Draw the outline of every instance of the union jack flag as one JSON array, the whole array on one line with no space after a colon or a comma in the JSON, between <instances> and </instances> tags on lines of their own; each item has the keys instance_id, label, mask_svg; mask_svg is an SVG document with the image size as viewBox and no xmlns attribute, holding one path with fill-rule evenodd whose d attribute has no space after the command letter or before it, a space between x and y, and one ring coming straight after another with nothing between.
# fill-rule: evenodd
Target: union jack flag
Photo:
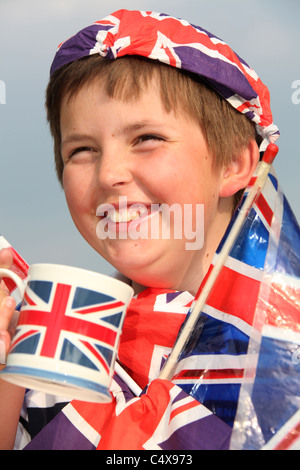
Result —
<instances>
[{"instance_id":1,"label":"union jack flag","mask_svg":"<svg viewBox=\"0 0 300 470\"><path fill-rule=\"evenodd\" d=\"M269 246L266 256L264 273L261 284L260 293L253 324L261 333L259 339L249 344L248 357L253 361L258 352L258 357L254 367L248 364L244 374L251 379L242 385L232 440L232 448L243 449L279 449L300 448L300 427L299 423L300 395L300 231L299 226L285 197L278 187L277 196L269 238ZM251 408L245 405L250 400Z\"/></svg>"},{"instance_id":2,"label":"union jack flag","mask_svg":"<svg viewBox=\"0 0 300 470\"><path fill-rule=\"evenodd\" d=\"M45 426L25 448L27 450L62 450L66 449L71 450L166 450L185 449L220 450L228 448L230 436L230 428L206 408L171 382L162 380L154 380L140 397L134 396L127 386L119 377L115 376L112 383L111 392L114 397L114 401L106 404L90 404L73 400L63 408L61 412Z\"/></svg>"},{"instance_id":3,"label":"union jack flag","mask_svg":"<svg viewBox=\"0 0 300 470\"><path fill-rule=\"evenodd\" d=\"M149 382L158 377L159 372L165 360L172 348L179 330L193 300L193 296L187 292L178 292L157 288L149 288L138 294L132 301L126 313L122 335L120 340L119 357L122 364L125 364L130 375L142 389L147 386ZM160 329L157 325L163 325Z\"/></svg>"},{"instance_id":4,"label":"union jack flag","mask_svg":"<svg viewBox=\"0 0 300 470\"><path fill-rule=\"evenodd\" d=\"M50 281L34 280L28 282L23 304L18 323L18 327L11 347L10 354L38 354L43 357L54 358L64 361L73 362L92 369L104 368L109 373L116 338L123 315L122 311L123 303L110 296L88 289ZM21 327L26 324L26 329Z\"/></svg>"},{"instance_id":5,"label":"union jack flag","mask_svg":"<svg viewBox=\"0 0 300 470\"><path fill-rule=\"evenodd\" d=\"M271 442L278 446L277 431L281 435L287 428L287 422L292 420L293 426L288 427L288 433L293 429L292 434L283 438L282 442L295 444L299 423L295 417L300 406L300 229L272 169L265 186L249 213L243 227L207 300L193 335L186 345L176 369L173 382L202 403L233 428L231 448L259 449ZM216 254L215 261L222 247L222 242Z\"/></svg>"},{"instance_id":6,"label":"union jack flag","mask_svg":"<svg viewBox=\"0 0 300 470\"><path fill-rule=\"evenodd\" d=\"M258 196L245 221L237 239L209 295L192 336L182 353L172 380L210 409L224 421L233 427L241 384L245 381L244 372L247 365L249 340L258 336L259 332L252 327L258 301L269 239L269 231L276 202L278 185L275 176L270 173L262 194ZM222 248L224 242L238 213L242 208L248 192L256 177L254 176L250 183L239 208L236 212L216 253L209 271L210 272Z\"/></svg>"}]
</instances>

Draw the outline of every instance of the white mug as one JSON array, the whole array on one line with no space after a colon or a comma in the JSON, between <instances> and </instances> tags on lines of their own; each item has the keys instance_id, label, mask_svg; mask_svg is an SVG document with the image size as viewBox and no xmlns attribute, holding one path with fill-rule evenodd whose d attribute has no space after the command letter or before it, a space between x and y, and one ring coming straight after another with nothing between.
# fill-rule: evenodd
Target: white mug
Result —
<instances>
[{"instance_id":1,"label":"white mug","mask_svg":"<svg viewBox=\"0 0 300 470\"><path fill-rule=\"evenodd\" d=\"M0 275L11 278L16 284L23 299L16 331L6 362L6 366L0 374L1 378L24 387L83 401L108 402L112 400L109 391L126 310L133 295L133 289L123 282L105 275L75 267L51 264L34 264L29 267L26 281L8 269L0 268Z\"/></svg>"}]
</instances>

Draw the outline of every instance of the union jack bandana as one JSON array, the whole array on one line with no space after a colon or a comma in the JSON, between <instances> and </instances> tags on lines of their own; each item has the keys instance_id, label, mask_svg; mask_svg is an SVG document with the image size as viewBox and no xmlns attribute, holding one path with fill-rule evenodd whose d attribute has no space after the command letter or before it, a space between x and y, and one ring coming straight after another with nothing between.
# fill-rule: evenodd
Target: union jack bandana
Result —
<instances>
[{"instance_id":1,"label":"union jack bandana","mask_svg":"<svg viewBox=\"0 0 300 470\"><path fill-rule=\"evenodd\" d=\"M88 26L60 45L53 61L50 72L51 75L60 67L83 57L94 54L98 54L109 59L116 59L126 55L137 55L153 59L196 74L200 76L236 109L245 115L256 124L256 130L263 140L260 150L264 150L270 142L274 143L279 136L279 131L273 120L271 111L269 90L262 82L253 69L230 48L225 42L198 26L193 25L184 20L161 13L145 11L130 11L122 9Z\"/></svg>"}]
</instances>

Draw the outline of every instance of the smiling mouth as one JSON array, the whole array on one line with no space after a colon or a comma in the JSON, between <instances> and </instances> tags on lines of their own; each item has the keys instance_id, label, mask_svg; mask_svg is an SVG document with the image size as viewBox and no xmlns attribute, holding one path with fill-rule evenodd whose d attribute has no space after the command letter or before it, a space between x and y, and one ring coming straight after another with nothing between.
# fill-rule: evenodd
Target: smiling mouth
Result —
<instances>
[{"instance_id":1,"label":"smiling mouth","mask_svg":"<svg viewBox=\"0 0 300 470\"><path fill-rule=\"evenodd\" d=\"M102 204L97 208L96 215L100 217L101 220L105 219L109 222L117 224L128 223L133 221L137 221L150 215L153 211L156 212L159 208L161 204L153 204L133 203L129 203L122 201L122 203L116 204Z\"/></svg>"},{"instance_id":2,"label":"smiling mouth","mask_svg":"<svg viewBox=\"0 0 300 470\"><path fill-rule=\"evenodd\" d=\"M153 219L154 214L158 213L160 205L156 204L130 203L124 203L124 197L119 204L102 204L97 208L96 215L101 219L97 225L96 231L98 238L103 239L109 238L112 239L126 239L128 238L136 240L138 238L151 238L149 234L149 226L148 222Z\"/></svg>"},{"instance_id":3,"label":"smiling mouth","mask_svg":"<svg viewBox=\"0 0 300 470\"><path fill-rule=\"evenodd\" d=\"M96 226L96 233L99 239L123 240L128 238L134 240L140 239L163 240L177 239L181 240L184 238L193 242L187 244L186 250L198 250L202 248L204 241L204 204L199 204L193 209L192 204L185 204L184 206L174 203L171 207L163 203L140 203L132 202L128 203L126 197L119 197L119 203L109 204L101 204L96 211L96 216L100 218Z\"/></svg>"}]
</instances>

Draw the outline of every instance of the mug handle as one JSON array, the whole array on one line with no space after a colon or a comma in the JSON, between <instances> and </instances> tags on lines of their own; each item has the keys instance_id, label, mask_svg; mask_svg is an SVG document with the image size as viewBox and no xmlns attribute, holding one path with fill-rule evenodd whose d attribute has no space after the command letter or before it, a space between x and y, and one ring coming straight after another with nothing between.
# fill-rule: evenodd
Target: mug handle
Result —
<instances>
[{"instance_id":1,"label":"mug handle","mask_svg":"<svg viewBox=\"0 0 300 470\"><path fill-rule=\"evenodd\" d=\"M15 283L17 287L18 288L22 298L24 297L25 289L25 284L21 278L15 273L8 269L4 268L0 268L0 276L7 277L11 278Z\"/></svg>"}]
</instances>

